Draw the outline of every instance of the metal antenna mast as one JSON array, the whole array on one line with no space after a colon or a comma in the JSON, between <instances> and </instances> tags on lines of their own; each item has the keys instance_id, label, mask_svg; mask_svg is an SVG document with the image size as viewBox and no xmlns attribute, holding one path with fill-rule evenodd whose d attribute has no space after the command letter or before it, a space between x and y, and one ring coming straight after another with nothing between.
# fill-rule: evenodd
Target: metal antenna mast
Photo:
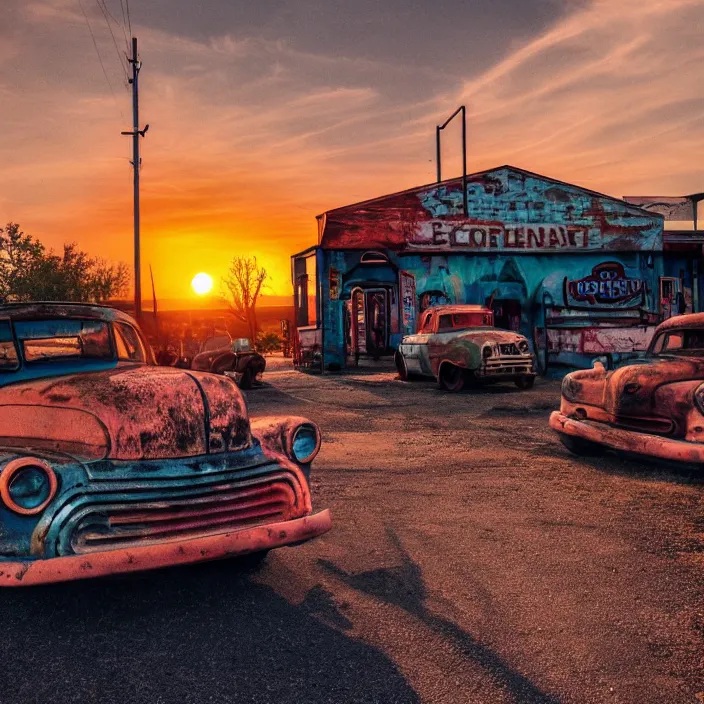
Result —
<instances>
[{"instance_id":1,"label":"metal antenna mast","mask_svg":"<svg viewBox=\"0 0 704 704\"><path fill-rule=\"evenodd\" d=\"M462 178L463 200L463 210L465 217L468 217L467 186L467 143L466 120L466 107L462 105L441 125L436 126L436 150L437 172L437 179L438 183L442 181L441 160L441 132L460 112L462 116L462 158L463 174Z\"/></svg>"},{"instance_id":2,"label":"metal antenna mast","mask_svg":"<svg viewBox=\"0 0 704 704\"><path fill-rule=\"evenodd\" d=\"M140 322L142 313L141 278L140 225L140 172L141 162L139 137L144 137L149 127L148 123L143 130L139 130L138 76L141 68L141 62L138 57L137 44L137 38L132 36L132 55L129 61L132 67L132 77L128 80L132 87L133 119L133 129L129 131L124 131L120 134L132 136L133 140L133 158L132 156L134 193L133 192L134 210L134 303L135 318Z\"/></svg>"}]
</instances>

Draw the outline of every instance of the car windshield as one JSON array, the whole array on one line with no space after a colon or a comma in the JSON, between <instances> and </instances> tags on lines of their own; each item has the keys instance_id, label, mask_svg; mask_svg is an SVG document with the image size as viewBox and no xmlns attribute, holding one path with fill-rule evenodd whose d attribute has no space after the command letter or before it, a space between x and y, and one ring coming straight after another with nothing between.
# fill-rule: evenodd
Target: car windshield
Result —
<instances>
[{"instance_id":1,"label":"car windshield","mask_svg":"<svg viewBox=\"0 0 704 704\"><path fill-rule=\"evenodd\" d=\"M107 323L101 321L72 319L19 321L14 324L15 332L26 363L35 363L59 361L69 359L113 359L114 355L112 347Z\"/></svg>"},{"instance_id":2,"label":"car windshield","mask_svg":"<svg viewBox=\"0 0 704 704\"><path fill-rule=\"evenodd\" d=\"M475 312L466 312L440 315L438 323L438 330L443 331L474 327L492 326L492 314L488 312L477 311Z\"/></svg>"},{"instance_id":3,"label":"car windshield","mask_svg":"<svg viewBox=\"0 0 704 704\"><path fill-rule=\"evenodd\" d=\"M209 338L204 342L203 347L203 352L218 350L229 347L231 343L231 338L228 336L221 335Z\"/></svg>"},{"instance_id":4,"label":"car windshield","mask_svg":"<svg viewBox=\"0 0 704 704\"><path fill-rule=\"evenodd\" d=\"M676 329L665 331L658 335L653 344L650 351L650 356L668 356L672 355L683 356L704 356L704 329Z\"/></svg>"}]
</instances>

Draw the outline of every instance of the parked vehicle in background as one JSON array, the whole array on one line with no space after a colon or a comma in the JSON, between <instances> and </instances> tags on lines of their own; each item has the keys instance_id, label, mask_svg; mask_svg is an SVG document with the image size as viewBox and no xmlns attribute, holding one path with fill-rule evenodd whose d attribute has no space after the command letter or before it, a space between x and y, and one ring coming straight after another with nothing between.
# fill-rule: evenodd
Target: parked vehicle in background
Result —
<instances>
[{"instance_id":1,"label":"parked vehicle in background","mask_svg":"<svg viewBox=\"0 0 704 704\"><path fill-rule=\"evenodd\" d=\"M396 365L401 379L406 380L415 375L434 377L442 389L452 392L461 391L467 384L512 381L521 389L530 389L535 381L534 358L527 339L518 333L494 328L493 311L480 305L467 305L444 305L432 307L422 313L418 333L403 338L395 355Z\"/></svg>"},{"instance_id":2,"label":"parked vehicle in background","mask_svg":"<svg viewBox=\"0 0 704 704\"><path fill-rule=\"evenodd\" d=\"M610 450L677 462L704 464L704 314L699 313L673 317L662 323L656 330L645 358L609 372L598 361L591 370L581 370L567 375L563 380L560 410L551 413L550 426L557 432L562 443L575 454L588 455Z\"/></svg>"},{"instance_id":3,"label":"parked vehicle in background","mask_svg":"<svg viewBox=\"0 0 704 704\"><path fill-rule=\"evenodd\" d=\"M320 447L320 432L315 424L301 417L260 418L250 424L243 396L231 378L202 372L156 366L144 336L132 317L111 308L76 304L0 304L0 586L18 586L109 575L248 554L261 558L270 548L299 543L326 532L331 524L328 510L313 514L309 484L310 466Z\"/></svg>"},{"instance_id":4,"label":"parked vehicle in background","mask_svg":"<svg viewBox=\"0 0 704 704\"><path fill-rule=\"evenodd\" d=\"M266 361L263 356L251 348L249 340L245 338L238 338L234 340L227 334L209 338L203 344L199 353L192 358L191 369L202 371L207 371L217 374L224 374L233 378L242 389L250 389L254 383L260 381L266 367Z\"/></svg>"}]
</instances>

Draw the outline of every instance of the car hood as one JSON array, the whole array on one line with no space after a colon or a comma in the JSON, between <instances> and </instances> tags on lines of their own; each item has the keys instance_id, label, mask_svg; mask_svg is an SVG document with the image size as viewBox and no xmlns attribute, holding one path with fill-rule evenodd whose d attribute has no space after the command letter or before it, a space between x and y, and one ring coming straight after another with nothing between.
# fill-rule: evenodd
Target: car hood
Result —
<instances>
[{"instance_id":1,"label":"car hood","mask_svg":"<svg viewBox=\"0 0 704 704\"><path fill-rule=\"evenodd\" d=\"M35 380L11 385L0 389L0 442L4 439L14 445L24 443L95 459L103 457L119 460L131 460L185 457L243 449L251 444L248 418L243 398L235 384L226 377L171 368L137 365L96 372Z\"/></svg>"},{"instance_id":2,"label":"car hood","mask_svg":"<svg viewBox=\"0 0 704 704\"><path fill-rule=\"evenodd\" d=\"M477 328L460 332L453 335L453 339L468 341L478 345L482 345L486 343L493 344L505 344L516 343L527 338L515 332L492 328Z\"/></svg>"}]
</instances>

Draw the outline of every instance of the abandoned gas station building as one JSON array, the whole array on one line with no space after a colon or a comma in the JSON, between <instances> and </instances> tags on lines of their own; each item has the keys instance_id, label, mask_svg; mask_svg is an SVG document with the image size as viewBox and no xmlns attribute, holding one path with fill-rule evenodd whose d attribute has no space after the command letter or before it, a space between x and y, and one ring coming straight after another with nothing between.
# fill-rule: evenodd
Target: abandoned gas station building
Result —
<instances>
[{"instance_id":1,"label":"abandoned gas station building","mask_svg":"<svg viewBox=\"0 0 704 704\"><path fill-rule=\"evenodd\" d=\"M543 373L550 367L588 367L597 356L614 362L645 350L657 322L676 313L698 311L701 298L698 271L704 232L677 232L669 243L662 216L625 201L510 166L501 167L331 210L318 217L318 245L291 257L296 317L296 363L321 363L332 370L348 366L366 355L375 358L393 353L403 335L415 332L418 315L430 305L446 303L484 304L494 309L496 326L519 331L532 341ZM466 209L464 213L463 182L466 186Z\"/></svg>"}]
</instances>

